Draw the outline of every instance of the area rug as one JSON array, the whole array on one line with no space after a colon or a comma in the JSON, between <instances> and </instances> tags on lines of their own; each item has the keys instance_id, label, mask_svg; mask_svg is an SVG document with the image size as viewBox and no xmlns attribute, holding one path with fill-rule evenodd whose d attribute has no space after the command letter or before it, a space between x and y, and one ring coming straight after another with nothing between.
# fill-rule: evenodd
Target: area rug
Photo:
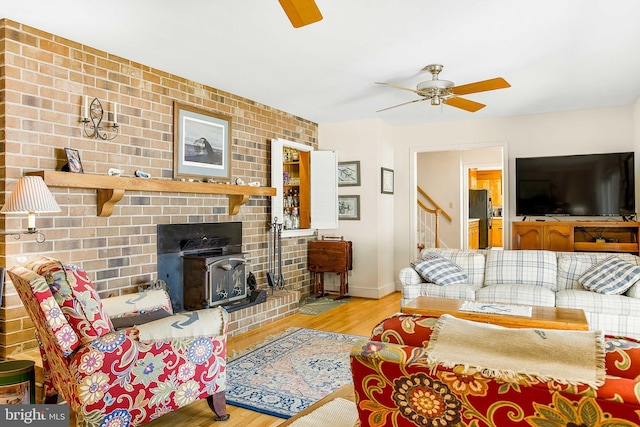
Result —
<instances>
[{"instance_id":1,"label":"area rug","mask_svg":"<svg viewBox=\"0 0 640 427\"><path fill-rule=\"evenodd\" d=\"M318 315L326 312L344 304L350 300L348 299L336 299L328 297L322 297L318 298L314 297L308 297L300 301L299 311L301 314L314 315Z\"/></svg>"},{"instance_id":2,"label":"area rug","mask_svg":"<svg viewBox=\"0 0 640 427\"><path fill-rule=\"evenodd\" d=\"M280 336L268 338L265 342L245 354L231 356L231 361L227 363L227 381L226 400L229 404L282 418L289 418L341 387L352 382L349 360L350 350L354 343L364 337L302 328L289 328Z\"/></svg>"},{"instance_id":3,"label":"area rug","mask_svg":"<svg viewBox=\"0 0 640 427\"><path fill-rule=\"evenodd\" d=\"M341 398L336 398L318 408L290 424L291 427L354 427L359 426L357 409L355 402Z\"/></svg>"}]
</instances>

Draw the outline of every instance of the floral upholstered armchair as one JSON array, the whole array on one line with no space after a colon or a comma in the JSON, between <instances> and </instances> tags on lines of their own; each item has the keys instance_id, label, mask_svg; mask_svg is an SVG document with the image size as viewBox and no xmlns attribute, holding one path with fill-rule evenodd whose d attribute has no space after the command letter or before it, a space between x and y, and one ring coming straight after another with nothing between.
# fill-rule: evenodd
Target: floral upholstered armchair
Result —
<instances>
[{"instance_id":1,"label":"floral upholstered armchair","mask_svg":"<svg viewBox=\"0 0 640 427\"><path fill-rule=\"evenodd\" d=\"M104 304L119 312L114 316L121 322L127 316L132 324L139 318L151 315L157 319L144 324L116 329L91 282L83 270L48 257L40 257L24 265L10 268L8 273L35 326L45 373L44 388L46 403L54 403L59 392L75 414L78 425L94 427L103 426L117 426L122 427L139 425L204 397L220 421L228 418L224 394L226 383L226 340L228 316L224 309L218 308L172 315L169 299L162 290L122 297ZM156 299L154 308L145 307L141 299ZM130 305L130 313L117 308Z\"/></svg>"},{"instance_id":2,"label":"floral upholstered armchair","mask_svg":"<svg viewBox=\"0 0 640 427\"><path fill-rule=\"evenodd\" d=\"M508 426L559 427L640 426L640 341L631 338L604 336L602 357L605 367L601 385L596 387L532 378L508 381L496 377L483 370L475 370L461 365L448 367L427 363L426 347L435 336L437 318L401 314L382 321L374 330L370 341L361 340L351 350L351 365L360 423L364 427L392 426L396 427L409 426L504 427Z\"/></svg>"}]
</instances>

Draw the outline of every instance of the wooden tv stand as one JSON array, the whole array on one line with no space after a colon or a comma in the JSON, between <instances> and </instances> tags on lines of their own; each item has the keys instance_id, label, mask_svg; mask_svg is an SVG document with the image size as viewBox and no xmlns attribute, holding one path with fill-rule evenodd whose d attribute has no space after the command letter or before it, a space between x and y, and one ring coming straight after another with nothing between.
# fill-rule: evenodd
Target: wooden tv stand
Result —
<instances>
[{"instance_id":1,"label":"wooden tv stand","mask_svg":"<svg viewBox=\"0 0 640 427\"><path fill-rule=\"evenodd\" d=\"M640 255L640 222L572 221L532 221L530 222L513 222L512 227L512 249L528 249L537 250L542 249L554 251L579 252L622 252Z\"/></svg>"}]
</instances>

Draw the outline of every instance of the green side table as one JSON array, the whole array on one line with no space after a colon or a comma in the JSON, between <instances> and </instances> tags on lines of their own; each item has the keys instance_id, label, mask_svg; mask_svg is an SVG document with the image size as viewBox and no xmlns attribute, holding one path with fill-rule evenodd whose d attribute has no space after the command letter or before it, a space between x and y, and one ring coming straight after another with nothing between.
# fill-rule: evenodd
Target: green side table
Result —
<instances>
[{"instance_id":1,"label":"green side table","mask_svg":"<svg viewBox=\"0 0 640 427\"><path fill-rule=\"evenodd\" d=\"M0 404L35 404L35 362L26 360L11 360L0 362Z\"/></svg>"}]
</instances>

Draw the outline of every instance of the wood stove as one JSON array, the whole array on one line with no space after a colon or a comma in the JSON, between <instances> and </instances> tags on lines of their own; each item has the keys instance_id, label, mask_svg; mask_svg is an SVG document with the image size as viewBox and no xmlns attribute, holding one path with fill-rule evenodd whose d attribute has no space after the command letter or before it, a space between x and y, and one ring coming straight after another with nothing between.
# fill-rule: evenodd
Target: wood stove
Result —
<instances>
[{"instance_id":1,"label":"wood stove","mask_svg":"<svg viewBox=\"0 0 640 427\"><path fill-rule=\"evenodd\" d=\"M182 259L183 265L183 286L184 308L188 310L194 310L213 307L219 305L227 305L236 301L247 299L247 290L245 266L247 262L243 254L228 250L226 246L227 239L213 239L204 237L200 239L191 239L183 243L190 249L183 251Z\"/></svg>"},{"instance_id":2,"label":"wood stove","mask_svg":"<svg viewBox=\"0 0 640 427\"><path fill-rule=\"evenodd\" d=\"M190 261L189 269L185 270L182 259L185 255L189 257L195 256L203 259L201 266L197 266L193 274L199 273L201 277L205 278L207 261L210 257L225 256L232 256L236 258L245 258L242 254L242 222L219 222L215 223L159 224L157 230L158 279L166 282L173 307L175 311L181 311L185 309L184 302L185 287L183 283L185 275L189 275L194 262ZM198 305L203 304L204 299L209 300L206 296L208 291L191 284L188 292L206 295ZM235 273L236 263L231 263ZM226 274L222 279L227 280ZM190 297L192 302L194 297Z\"/></svg>"},{"instance_id":3,"label":"wood stove","mask_svg":"<svg viewBox=\"0 0 640 427\"><path fill-rule=\"evenodd\" d=\"M157 243L158 279L166 282L174 311L193 310L221 305L230 312L266 301L266 290L248 290L246 278L246 267L249 261L242 252L242 222L219 222L217 223L165 224L157 224Z\"/></svg>"}]
</instances>

